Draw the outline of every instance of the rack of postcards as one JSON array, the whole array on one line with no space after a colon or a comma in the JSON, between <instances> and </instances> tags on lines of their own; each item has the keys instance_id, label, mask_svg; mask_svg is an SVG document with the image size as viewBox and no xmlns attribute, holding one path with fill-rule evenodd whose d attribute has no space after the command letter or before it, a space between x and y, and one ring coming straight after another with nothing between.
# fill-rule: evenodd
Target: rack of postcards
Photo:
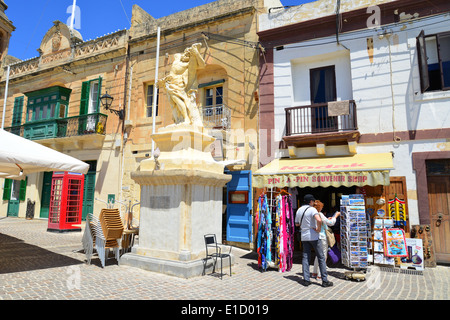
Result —
<instances>
[{"instance_id":1,"label":"rack of postcards","mask_svg":"<svg viewBox=\"0 0 450 320\"><path fill-rule=\"evenodd\" d=\"M360 194L352 194L350 195L343 195L340 202L341 217L340 217L341 251L342 263L346 266L353 269L364 269L368 267L368 250L371 246L370 240L371 226L370 217L366 216L365 207L364 195Z\"/></svg>"}]
</instances>

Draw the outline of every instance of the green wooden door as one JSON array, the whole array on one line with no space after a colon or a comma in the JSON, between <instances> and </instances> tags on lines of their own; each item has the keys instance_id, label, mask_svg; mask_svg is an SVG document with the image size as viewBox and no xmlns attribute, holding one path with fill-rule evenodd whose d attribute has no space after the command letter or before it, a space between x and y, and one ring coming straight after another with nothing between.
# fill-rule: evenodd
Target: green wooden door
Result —
<instances>
[{"instance_id":1,"label":"green wooden door","mask_svg":"<svg viewBox=\"0 0 450 320\"><path fill-rule=\"evenodd\" d=\"M94 204L95 184L96 172L94 171L89 171L85 176L84 188L83 203L82 216L82 220L85 220L88 213L93 213L94 208Z\"/></svg>"},{"instance_id":2,"label":"green wooden door","mask_svg":"<svg viewBox=\"0 0 450 320\"><path fill-rule=\"evenodd\" d=\"M18 217L20 204L20 189L21 181L16 180L12 180L11 183L11 192L8 204L7 215L9 217Z\"/></svg>"},{"instance_id":3,"label":"green wooden door","mask_svg":"<svg viewBox=\"0 0 450 320\"><path fill-rule=\"evenodd\" d=\"M51 187L52 179L53 172L44 172L43 183L42 185L41 198L40 218L48 218L50 202Z\"/></svg>"}]
</instances>

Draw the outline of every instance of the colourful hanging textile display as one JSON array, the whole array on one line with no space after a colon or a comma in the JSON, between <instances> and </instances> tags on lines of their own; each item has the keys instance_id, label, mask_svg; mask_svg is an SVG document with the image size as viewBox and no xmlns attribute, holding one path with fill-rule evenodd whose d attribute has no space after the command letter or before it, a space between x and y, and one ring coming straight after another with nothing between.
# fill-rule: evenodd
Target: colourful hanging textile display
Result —
<instances>
[{"instance_id":1,"label":"colourful hanging textile display","mask_svg":"<svg viewBox=\"0 0 450 320\"><path fill-rule=\"evenodd\" d=\"M266 270L268 266L268 261L271 261L271 254L270 250L271 244L271 216L267 201L267 196L264 194L258 198L257 220L256 222L258 226L257 241L258 267Z\"/></svg>"},{"instance_id":2,"label":"colourful hanging textile display","mask_svg":"<svg viewBox=\"0 0 450 320\"><path fill-rule=\"evenodd\" d=\"M275 264L280 272L290 271L292 267L294 247L294 219L292 205L292 197L287 193L283 195L279 194L276 199L276 249L277 251Z\"/></svg>"},{"instance_id":3,"label":"colourful hanging textile display","mask_svg":"<svg viewBox=\"0 0 450 320\"><path fill-rule=\"evenodd\" d=\"M294 215L292 203L292 198L288 193L280 194L275 198L275 207L271 211L268 205L267 197L264 192L258 199L258 204L255 216L255 222L258 227L257 236L258 267L265 271L269 267L275 267L281 272L290 271L293 264L294 242Z\"/></svg>"}]
</instances>

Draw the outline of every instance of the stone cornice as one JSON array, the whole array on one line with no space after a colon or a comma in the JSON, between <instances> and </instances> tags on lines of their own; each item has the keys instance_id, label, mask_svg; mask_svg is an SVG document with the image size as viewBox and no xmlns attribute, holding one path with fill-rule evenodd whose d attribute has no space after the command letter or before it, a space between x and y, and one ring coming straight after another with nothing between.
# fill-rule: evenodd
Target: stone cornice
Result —
<instances>
[{"instance_id":1,"label":"stone cornice","mask_svg":"<svg viewBox=\"0 0 450 320\"><path fill-rule=\"evenodd\" d=\"M56 68L60 68L72 63L76 63L95 57L97 58L102 55L105 55L105 59L110 58L109 54L115 52L126 51L126 42L127 30L122 30L111 34L88 41L77 44L71 49L67 49L44 55L15 63L10 66L10 80L17 79L27 76L35 75L45 71L51 71ZM3 74L2 81L5 81L7 66L3 66Z\"/></svg>"},{"instance_id":2,"label":"stone cornice","mask_svg":"<svg viewBox=\"0 0 450 320\"><path fill-rule=\"evenodd\" d=\"M140 185L204 185L218 187L222 187L231 180L231 175L211 173L198 170L193 170L178 169L174 170L163 170L143 171L131 172L131 178Z\"/></svg>"}]
</instances>

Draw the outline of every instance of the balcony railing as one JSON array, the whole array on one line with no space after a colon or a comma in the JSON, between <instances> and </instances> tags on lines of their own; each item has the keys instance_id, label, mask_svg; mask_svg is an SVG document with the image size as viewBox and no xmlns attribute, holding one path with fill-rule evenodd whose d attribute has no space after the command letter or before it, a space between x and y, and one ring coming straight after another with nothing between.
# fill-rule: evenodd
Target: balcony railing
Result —
<instances>
[{"instance_id":1,"label":"balcony railing","mask_svg":"<svg viewBox=\"0 0 450 320\"><path fill-rule=\"evenodd\" d=\"M352 100L350 100L348 114L344 114L339 116L328 116L328 103L316 104L305 106L285 108L286 126L286 136L302 134L324 133L331 132L337 132L357 130L356 103Z\"/></svg>"},{"instance_id":2,"label":"balcony railing","mask_svg":"<svg viewBox=\"0 0 450 320\"><path fill-rule=\"evenodd\" d=\"M231 126L231 110L225 105L217 105L219 106L203 107L200 110L204 127L209 128L216 129L229 130Z\"/></svg>"},{"instance_id":3,"label":"balcony railing","mask_svg":"<svg viewBox=\"0 0 450 320\"><path fill-rule=\"evenodd\" d=\"M107 121L107 115L99 113L90 114L65 118L59 119L52 119L39 121L29 122L19 126L14 126L4 129L10 132L31 140L35 140L81 136L85 135L94 134L104 135Z\"/></svg>"}]
</instances>

